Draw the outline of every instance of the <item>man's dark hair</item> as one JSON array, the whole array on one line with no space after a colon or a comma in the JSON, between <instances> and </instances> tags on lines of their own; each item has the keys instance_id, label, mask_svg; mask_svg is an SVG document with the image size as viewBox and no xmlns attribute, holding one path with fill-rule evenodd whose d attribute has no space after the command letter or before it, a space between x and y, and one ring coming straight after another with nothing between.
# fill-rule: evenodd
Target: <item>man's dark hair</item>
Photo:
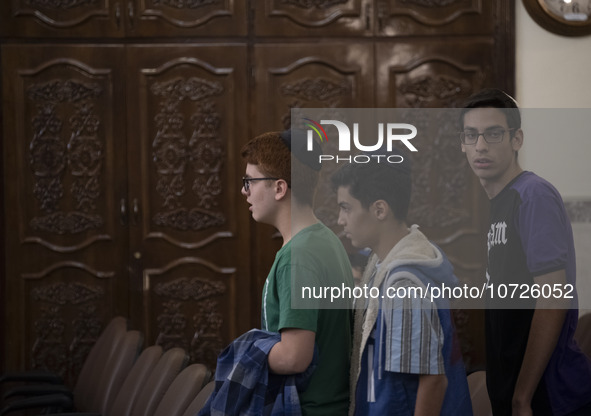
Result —
<instances>
[{"instance_id":1,"label":"man's dark hair","mask_svg":"<svg viewBox=\"0 0 591 416\"><path fill-rule=\"evenodd\" d=\"M412 182L410 161L407 156L403 156L405 160L401 163L393 164L381 159L380 164L373 160L368 163L360 164L355 163L347 164L333 174L331 178L332 188L336 191L340 187L348 188L349 192L355 199L359 200L362 206L366 209L377 200L384 200L389 206L397 220L401 222L406 221L410 202Z\"/></svg>"},{"instance_id":2,"label":"man's dark hair","mask_svg":"<svg viewBox=\"0 0 591 416\"><path fill-rule=\"evenodd\" d=\"M463 129L464 125L464 117L466 113L472 109L477 108L490 107L499 109L505 114L508 126L511 129L515 129L512 133L521 128L521 117L518 105L512 97L500 89L492 88L488 88L480 91L469 97L464 104L460 114L460 129Z\"/></svg>"}]
</instances>

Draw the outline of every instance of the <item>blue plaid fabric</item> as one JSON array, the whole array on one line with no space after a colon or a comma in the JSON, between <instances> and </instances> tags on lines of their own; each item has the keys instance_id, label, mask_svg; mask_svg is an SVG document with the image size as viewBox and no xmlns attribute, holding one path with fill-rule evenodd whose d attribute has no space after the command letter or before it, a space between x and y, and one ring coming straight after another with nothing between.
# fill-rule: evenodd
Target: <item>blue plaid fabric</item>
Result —
<instances>
[{"instance_id":1,"label":"blue plaid fabric","mask_svg":"<svg viewBox=\"0 0 591 416\"><path fill-rule=\"evenodd\" d=\"M284 376L270 373L267 360L270 350L280 339L280 334L256 329L252 329L235 340L218 355L214 390L198 416L243 415L247 416L272 415L278 415L297 416L301 415L301 410L298 392L306 388L311 375L317 365L317 348L315 352L313 362L305 372L297 375Z\"/></svg>"}]
</instances>

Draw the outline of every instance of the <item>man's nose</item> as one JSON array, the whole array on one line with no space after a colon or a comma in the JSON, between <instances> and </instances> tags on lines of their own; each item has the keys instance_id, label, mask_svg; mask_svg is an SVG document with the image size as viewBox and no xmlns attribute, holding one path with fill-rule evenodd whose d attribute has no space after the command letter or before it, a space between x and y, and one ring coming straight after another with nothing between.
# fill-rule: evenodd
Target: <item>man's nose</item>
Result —
<instances>
[{"instance_id":1,"label":"man's nose","mask_svg":"<svg viewBox=\"0 0 591 416\"><path fill-rule=\"evenodd\" d=\"M480 151L488 149L488 144L484 138L484 133L480 133L477 138L477 140L475 144L474 145L476 149Z\"/></svg>"}]
</instances>

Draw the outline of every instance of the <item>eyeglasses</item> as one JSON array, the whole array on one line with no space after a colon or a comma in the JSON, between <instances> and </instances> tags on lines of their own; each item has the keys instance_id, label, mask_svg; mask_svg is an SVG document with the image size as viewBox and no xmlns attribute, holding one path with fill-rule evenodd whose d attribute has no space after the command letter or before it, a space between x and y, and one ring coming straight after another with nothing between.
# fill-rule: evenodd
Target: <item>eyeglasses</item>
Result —
<instances>
[{"instance_id":1,"label":"eyeglasses","mask_svg":"<svg viewBox=\"0 0 591 416\"><path fill-rule=\"evenodd\" d=\"M243 177L242 179L245 192L249 192L250 188L250 183L251 181L270 180L279 180L279 178L269 177L254 178L250 177Z\"/></svg>"},{"instance_id":2,"label":"eyeglasses","mask_svg":"<svg viewBox=\"0 0 591 416\"><path fill-rule=\"evenodd\" d=\"M479 137L482 135L484 139L487 143L499 143L503 141L505 133L516 129L512 128L510 129L494 129L488 130L482 133L475 131L464 131L460 132L460 139L462 144L467 145L473 145L477 143Z\"/></svg>"}]
</instances>

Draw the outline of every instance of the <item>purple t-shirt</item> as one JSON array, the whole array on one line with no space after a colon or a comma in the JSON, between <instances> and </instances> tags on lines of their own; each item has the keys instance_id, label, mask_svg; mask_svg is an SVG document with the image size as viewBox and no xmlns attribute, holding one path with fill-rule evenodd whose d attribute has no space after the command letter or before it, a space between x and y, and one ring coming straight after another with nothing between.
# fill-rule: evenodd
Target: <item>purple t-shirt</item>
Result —
<instances>
[{"instance_id":1,"label":"purple t-shirt","mask_svg":"<svg viewBox=\"0 0 591 416\"><path fill-rule=\"evenodd\" d=\"M490 225L488 236L488 261L487 278L494 290L500 285L519 285L518 294L535 283L534 277L560 270L565 270L567 282L574 287L576 279L575 254L572 229L559 193L550 183L531 172L524 172L511 181L491 202ZM525 299L502 300L490 299L486 313L487 385L495 414L511 414L511 400L527 344L535 300L531 295L529 300ZM578 318L576 294L573 290L573 302L568 312L556 347L532 401L533 410L535 415L564 415L577 409L591 401L591 362L574 343L573 338Z\"/></svg>"}]
</instances>

